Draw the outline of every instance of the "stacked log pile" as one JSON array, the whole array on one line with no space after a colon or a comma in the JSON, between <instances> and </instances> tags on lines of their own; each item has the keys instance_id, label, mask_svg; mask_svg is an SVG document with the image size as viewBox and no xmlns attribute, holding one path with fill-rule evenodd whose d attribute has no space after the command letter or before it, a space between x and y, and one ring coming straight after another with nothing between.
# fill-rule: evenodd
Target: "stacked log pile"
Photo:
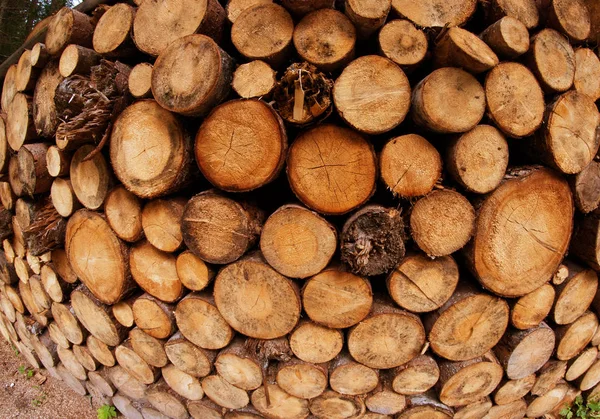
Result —
<instances>
[{"instance_id":1,"label":"stacked log pile","mask_svg":"<svg viewBox=\"0 0 600 419\"><path fill-rule=\"evenodd\" d=\"M35 368L42 368L97 404L111 403L127 418L400 418L554 418L580 394L600 398L600 297L597 273L600 269L600 114L595 102L600 98L600 61L596 53L600 34L600 9L595 0L281 0L139 0L100 6L89 15L65 7L53 17L44 43L33 46L5 76L1 97L0 140L0 281L0 332Z\"/></svg>"}]
</instances>

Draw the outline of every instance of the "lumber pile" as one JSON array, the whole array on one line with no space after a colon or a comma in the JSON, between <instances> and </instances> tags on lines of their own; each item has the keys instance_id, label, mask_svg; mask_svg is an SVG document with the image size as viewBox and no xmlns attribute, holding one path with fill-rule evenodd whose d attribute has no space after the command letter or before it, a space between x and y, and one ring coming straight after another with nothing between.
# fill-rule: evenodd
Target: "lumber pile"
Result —
<instances>
[{"instance_id":1,"label":"lumber pile","mask_svg":"<svg viewBox=\"0 0 600 419\"><path fill-rule=\"evenodd\" d=\"M139 0L100 6L89 15L65 7L51 20L45 41L26 51L4 77L0 117L0 333L22 353L33 367L42 368L97 404L111 403L127 418L257 419L350 418L554 418L580 394L600 397L600 298L597 273L600 269L600 114L595 102L600 98L600 61L595 51L600 39L600 8L594 0L281 0Z\"/></svg>"}]
</instances>

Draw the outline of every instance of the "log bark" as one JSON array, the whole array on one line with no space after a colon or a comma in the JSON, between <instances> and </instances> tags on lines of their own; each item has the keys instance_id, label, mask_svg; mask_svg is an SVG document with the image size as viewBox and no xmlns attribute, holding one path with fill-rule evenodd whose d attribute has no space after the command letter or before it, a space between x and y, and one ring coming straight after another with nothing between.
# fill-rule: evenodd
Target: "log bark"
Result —
<instances>
[{"instance_id":1,"label":"log bark","mask_svg":"<svg viewBox=\"0 0 600 419\"><path fill-rule=\"evenodd\" d=\"M207 35L216 40L220 39L226 15L225 11L217 0L207 0L199 3L194 1L165 0L160 2L144 2L138 6L133 24L132 34L136 45L140 51L155 57L164 52L168 45L180 38L196 33L201 33Z\"/></svg>"},{"instance_id":2,"label":"log bark","mask_svg":"<svg viewBox=\"0 0 600 419\"><path fill-rule=\"evenodd\" d=\"M232 328L247 336L258 339L272 339L281 337L291 332L299 320L301 308L300 294L298 288L292 281L278 273L267 264L260 254L253 254L223 268L218 274L215 281L213 294L217 308L223 317ZM258 297L262 302L262 306L253 305Z\"/></svg>"},{"instance_id":3,"label":"log bark","mask_svg":"<svg viewBox=\"0 0 600 419\"><path fill-rule=\"evenodd\" d=\"M203 35L190 35L172 42L155 61L152 73L152 93L157 102L167 110L187 116L204 116L227 97L230 91L234 68L234 60L210 38ZM178 79L172 78L172 73L187 74L194 79L187 83L180 83Z\"/></svg>"},{"instance_id":4,"label":"log bark","mask_svg":"<svg viewBox=\"0 0 600 419\"><path fill-rule=\"evenodd\" d=\"M413 119L419 125L429 130L440 133L457 133L466 132L474 128L481 120L485 111L485 96L482 87L474 76L460 69L454 68L441 68L431 73L417 84L413 90L412 95ZM462 110L458 116L455 111L457 106Z\"/></svg>"},{"instance_id":5,"label":"log bark","mask_svg":"<svg viewBox=\"0 0 600 419\"><path fill-rule=\"evenodd\" d=\"M294 142L290 148L287 160L287 174L291 189L304 204L320 213L328 215L339 215L344 214L364 204L372 195L375 189L376 161L372 146L360 135L348 129L328 124L323 124L302 133Z\"/></svg>"},{"instance_id":6,"label":"log bark","mask_svg":"<svg viewBox=\"0 0 600 419\"><path fill-rule=\"evenodd\" d=\"M552 29L544 29L531 38L531 45L529 51L526 56L526 61L529 68L533 71L545 92L549 93L554 92L564 92L570 89L574 82L575 68L575 54L573 49L567 40L558 32Z\"/></svg>"},{"instance_id":7,"label":"log bark","mask_svg":"<svg viewBox=\"0 0 600 419\"><path fill-rule=\"evenodd\" d=\"M95 51L100 54L114 58L129 57L137 55L133 41L130 35L134 20L136 9L128 4L122 3L118 3L108 9L98 21L95 28L92 43Z\"/></svg>"},{"instance_id":8,"label":"log bark","mask_svg":"<svg viewBox=\"0 0 600 419\"><path fill-rule=\"evenodd\" d=\"M254 60L239 66L233 74L232 85L233 89L242 99L270 97L277 84L276 73L266 62L259 60ZM271 3L271 0L264 0L264 3Z\"/></svg>"},{"instance_id":9,"label":"log bark","mask_svg":"<svg viewBox=\"0 0 600 419\"><path fill-rule=\"evenodd\" d=\"M132 313L136 325L140 330L157 339L167 339L176 331L174 313L175 305L165 303L147 294L144 294L136 299L132 305Z\"/></svg>"},{"instance_id":10,"label":"log bark","mask_svg":"<svg viewBox=\"0 0 600 419\"><path fill-rule=\"evenodd\" d=\"M119 185L109 191L104 202L104 211L108 223L118 237L128 242L134 242L143 237L142 214L142 203L138 197L123 186Z\"/></svg>"},{"instance_id":11,"label":"log bark","mask_svg":"<svg viewBox=\"0 0 600 419\"><path fill-rule=\"evenodd\" d=\"M335 358L342 350L344 338L341 330L327 328L307 320L301 320L298 325L289 337L290 347L295 356L303 361L317 364L328 362Z\"/></svg>"},{"instance_id":12,"label":"log bark","mask_svg":"<svg viewBox=\"0 0 600 419\"><path fill-rule=\"evenodd\" d=\"M42 143L36 143L32 144L26 144L21 147L16 155L11 158L9 169L9 180L11 187L16 195L33 197L36 194L40 194L50 191L53 179L49 174L47 170L46 155L48 148L48 144Z\"/></svg>"},{"instance_id":13,"label":"log bark","mask_svg":"<svg viewBox=\"0 0 600 419\"><path fill-rule=\"evenodd\" d=\"M184 338L180 331L178 332L165 343L165 352L170 362L176 367L182 371L192 376L200 378L207 376L212 370L213 364L218 368L218 364L215 360L216 352L200 348ZM220 375L224 376L223 371L219 371ZM228 348L233 346L229 344Z\"/></svg>"},{"instance_id":14,"label":"log bark","mask_svg":"<svg viewBox=\"0 0 600 419\"><path fill-rule=\"evenodd\" d=\"M113 128L110 145L110 157L115 174L127 189L138 196L144 198L152 198L171 193L184 186L190 181L193 174L191 169L192 159L192 141L177 118L152 100L143 100L135 103L124 110L117 119ZM148 127L152 127L152 134L142 134ZM131 155L138 156L132 161ZM146 151L153 147L151 152Z\"/></svg>"},{"instance_id":15,"label":"log bark","mask_svg":"<svg viewBox=\"0 0 600 419\"><path fill-rule=\"evenodd\" d=\"M556 357L560 360L568 360L573 358L579 354L590 342L594 335L598 327L598 317L593 313L588 311L571 324L560 326L555 329L557 345L556 348Z\"/></svg>"},{"instance_id":16,"label":"log bark","mask_svg":"<svg viewBox=\"0 0 600 419\"><path fill-rule=\"evenodd\" d=\"M94 28L91 18L80 11L64 7L51 20L46 34L45 45L47 50L50 55L57 56L70 44L74 44L81 45L85 47L91 47Z\"/></svg>"},{"instance_id":17,"label":"log bark","mask_svg":"<svg viewBox=\"0 0 600 419\"><path fill-rule=\"evenodd\" d=\"M480 34L480 38L499 56L506 59L513 59L527 52L529 48L529 33L527 28L523 22L516 18L508 16L505 16L491 25L484 31Z\"/></svg>"},{"instance_id":18,"label":"log bark","mask_svg":"<svg viewBox=\"0 0 600 419\"><path fill-rule=\"evenodd\" d=\"M364 133L373 135L385 133L393 129L403 122L409 110L411 89L408 79L402 70L391 60L375 55L369 55L358 58L347 65L335 82L333 92L333 99L338 113L346 123L355 129Z\"/></svg>"},{"instance_id":19,"label":"log bark","mask_svg":"<svg viewBox=\"0 0 600 419\"><path fill-rule=\"evenodd\" d=\"M337 329L348 328L362 321L370 313L373 302L373 294L369 281L344 270L330 267L308 280L302 290L302 305L309 318L316 323L326 327Z\"/></svg>"},{"instance_id":20,"label":"log bark","mask_svg":"<svg viewBox=\"0 0 600 419\"><path fill-rule=\"evenodd\" d=\"M544 284L539 288L523 296L511 304L511 315L510 319L513 326L522 330L533 328L540 324L549 314L554 302L555 296L555 289L549 284Z\"/></svg>"},{"instance_id":21,"label":"log bark","mask_svg":"<svg viewBox=\"0 0 600 419\"><path fill-rule=\"evenodd\" d=\"M276 178L282 170L287 150L287 137L282 120L273 109L262 101L252 99L244 100L230 101L215 108L202 124L196 136L195 151L196 160L204 176L215 186L223 190L233 192L247 192L263 186ZM228 145L223 143L222 138L229 138ZM244 128L240 135L240 127Z\"/></svg>"},{"instance_id":22,"label":"log bark","mask_svg":"<svg viewBox=\"0 0 600 419\"><path fill-rule=\"evenodd\" d=\"M435 67L459 67L473 74L478 74L486 71L494 67L499 63L499 59L488 45L474 34L466 30L456 27L452 27L440 36L435 46L433 63Z\"/></svg>"},{"instance_id":23,"label":"log bark","mask_svg":"<svg viewBox=\"0 0 600 419\"><path fill-rule=\"evenodd\" d=\"M152 96L151 84L153 65L149 63L140 63L133 67L128 79L128 87L131 94L134 98L138 99L151 98Z\"/></svg>"},{"instance_id":24,"label":"log bark","mask_svg":"<svg viewBox=\"0 0 600 419\"><path fill-rule=\"evenodd\" d=\"M164 347L164 340L160 340L155 338L138 328L134 328L129 333L129 341L133 350L150 366L160 368L164 367L169 363Z\"/></svg>"}]
</instances>

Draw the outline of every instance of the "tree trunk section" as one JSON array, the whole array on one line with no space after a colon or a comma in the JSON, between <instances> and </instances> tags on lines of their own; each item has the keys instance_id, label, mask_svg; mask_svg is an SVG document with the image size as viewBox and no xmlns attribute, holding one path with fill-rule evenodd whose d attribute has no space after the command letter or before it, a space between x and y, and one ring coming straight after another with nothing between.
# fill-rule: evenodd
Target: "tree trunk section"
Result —
<instances>
[{"instance_id":1,"label":"tree trunk section","mask_svg":"<svg viewBox=\"0 0 600 419\"><path fill-rule=\"evenodd\" d=\"M137 327L149 335L157 339L168 339L176 330L175 324L174 305L165 303L147 294L144 294L135 300L132 305L132 313Z\"/></svg>"}]
</instances>

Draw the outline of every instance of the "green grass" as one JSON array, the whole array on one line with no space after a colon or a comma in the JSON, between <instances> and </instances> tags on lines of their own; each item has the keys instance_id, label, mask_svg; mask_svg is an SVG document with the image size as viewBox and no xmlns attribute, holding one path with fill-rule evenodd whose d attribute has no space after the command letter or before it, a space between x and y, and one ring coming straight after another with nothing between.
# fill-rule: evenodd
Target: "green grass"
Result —
<instances>
[{"instance_id":1,"label":"green grass","mask_svg":"<svg viewBox=\"0 0 600 419\"><path fill-rule=\"evenodd\" d=\"M567 419L596 419L596 418L600 419L600 401L594 400L588 400L584 403L583 397L578 396L575 401L573 405L566 407L560 411L561 417Z\"/></svg>"},{"instance_id":2,"label":"green grass","mask_svg":"<svg viewBox=\"0 0 600 419\"><path fill-rule=\"evenodd\" d=\"M117 414L115 408L106 404L97 409L97 418L100 419L107 419L116 418Z\"/></svg>"}]
</instances>

